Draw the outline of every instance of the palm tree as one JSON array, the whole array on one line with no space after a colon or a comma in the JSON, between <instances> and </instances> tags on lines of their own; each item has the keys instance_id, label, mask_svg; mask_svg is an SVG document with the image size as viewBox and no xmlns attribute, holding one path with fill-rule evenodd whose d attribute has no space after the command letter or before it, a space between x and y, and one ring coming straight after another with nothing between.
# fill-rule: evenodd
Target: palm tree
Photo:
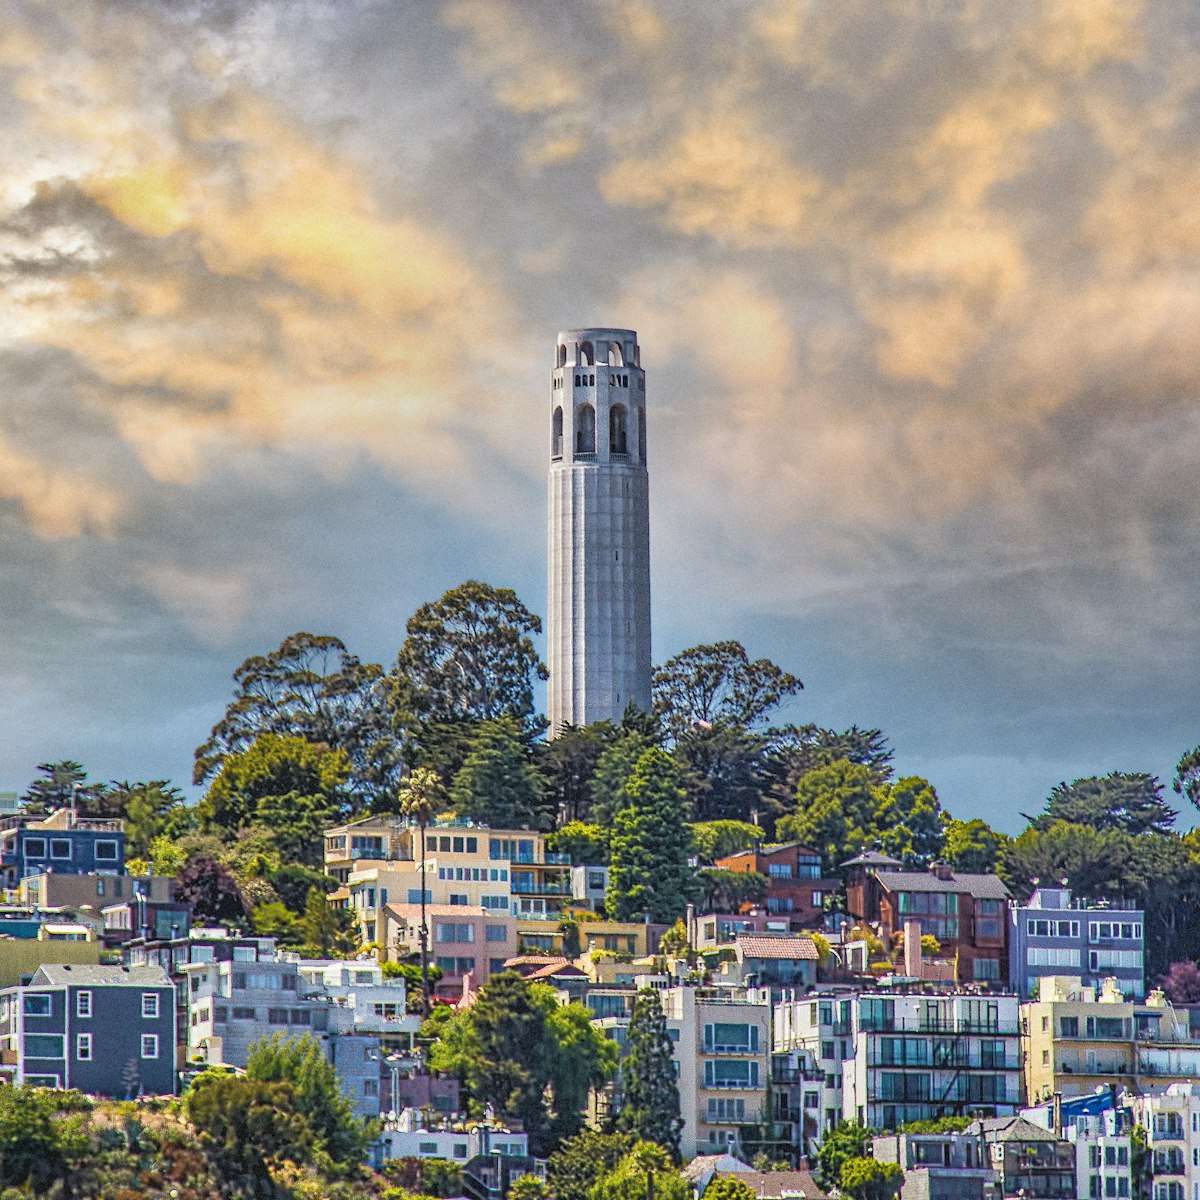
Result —
<instances>
[{"instance_id":1,"label":"palm tree","mask_svg":"<svg viewBox=\"0 0 1200 1200\"><path fill-rule=\"evenodd\" d=\"M421 917L419 932L422 991L422 1013L427 1018L430 1014L428 967L428 929L426 915L426 830L435 813L441 808L445 797L444 785L438 774L429 768L419 767L414 770L399 791L398 801L401 814L418 825L420 832L420 895Z\"/></svg>"}]
</instances>

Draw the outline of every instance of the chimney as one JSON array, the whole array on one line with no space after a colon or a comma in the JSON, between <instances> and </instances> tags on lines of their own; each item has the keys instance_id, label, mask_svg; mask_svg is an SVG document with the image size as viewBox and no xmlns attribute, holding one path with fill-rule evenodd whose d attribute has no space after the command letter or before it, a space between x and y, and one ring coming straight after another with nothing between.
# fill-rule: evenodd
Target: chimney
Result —
<instances>
[{"instance_id":1,"label":"chimney","mask_svg":"<svg viewBox=\"0 0 1200 1200\"><path fill-rule=\"evenodd\" d=\"M922 977L922 963L923 957L921 943L921 926L919 921L907 918L904 923L904 970L906 976L918 979Z\"/></svg>"}]
</instances>

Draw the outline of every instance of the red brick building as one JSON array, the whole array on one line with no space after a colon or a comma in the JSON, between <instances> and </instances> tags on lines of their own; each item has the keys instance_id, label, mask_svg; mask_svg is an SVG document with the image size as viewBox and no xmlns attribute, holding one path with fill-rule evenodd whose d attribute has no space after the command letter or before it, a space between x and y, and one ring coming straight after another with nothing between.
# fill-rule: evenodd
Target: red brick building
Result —
<instances>
[{"instance_id":1,"label":"red brick building","mask_svg":"<svg viewBox=\"0 0 1200 1200\"><path fill-rule=\"evenodd\" d=\"M843 864L849 916L876 928L886 947L891 947L894 934L903 930L905 920L919 920L922 934L932 934L942 946L938 957L956 959L959 982L998 982L1007 981L1007 902L1010 894L996 875L957 873L943 863L932 864L927 870L905 871L900 862L877 852L866 852Z\"/></svg>"},{"instance_id":2,"label":"red brick building","mask_svg":"<svg viewBox=\"0 0 1200 1200\"><path fill-rule=\"evenodd\" d=\"M818 852L797 842L774 845L765 845L715 860L715 867L740 872L757 872L767 877L769 883L764 905L769 916L787 919L789 928L794 931L819 927L822 923L826 898L838 890L840 881L822 876L821 857Z\"/></svg>"}]
</instances>

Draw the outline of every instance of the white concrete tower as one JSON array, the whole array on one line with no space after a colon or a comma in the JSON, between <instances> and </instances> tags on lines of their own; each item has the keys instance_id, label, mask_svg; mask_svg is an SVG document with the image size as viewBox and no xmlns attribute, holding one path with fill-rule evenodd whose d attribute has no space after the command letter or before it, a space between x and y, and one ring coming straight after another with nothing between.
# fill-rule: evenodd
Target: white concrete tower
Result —
<instances>
[{"instance_id":1,"label":"white concrete tower","mask_svg":"<svg viewBox=\"0 0 1200 1200\"><path fill-rule=\"evenodd\" d=\"M619 721L630 702L649 712L651 701L650 587L645 383L635 331L591 327L559 333L552 381L548 537L548 597L547 620L549 681L548 710L551 737L565 724L584 725L605 719Z\"/></svg>"}]
</instances>

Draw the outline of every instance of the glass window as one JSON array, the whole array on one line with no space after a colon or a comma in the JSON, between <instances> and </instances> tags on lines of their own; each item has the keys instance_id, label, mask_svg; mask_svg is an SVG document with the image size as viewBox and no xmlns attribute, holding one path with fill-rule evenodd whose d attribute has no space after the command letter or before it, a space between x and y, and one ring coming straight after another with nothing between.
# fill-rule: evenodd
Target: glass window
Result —
<instances>
[{"instance_id":1,"label":"glass window","mask_svg":"<svg viewBox=\"0 0 1200 1200\"><path fill-rule=\"evenodd\" d=\"M60 860L70 860L72 856L72 847L71 840L63 838L52 838L50 841L50 858Z\"/></svg>"},{"instance_id":2,"label":"glass window","mask_svg":"<svg viewBox=\"0 0 1200 1200\"><path fill-rule=\"evenodd\" d=\"M44 838L26 838L24 842L24 851L26 859L44 859L46 856L46 842Z\"/></svg>"},{"instance_id":3,"label":"glass window","mask_svg":"<svg viewBox=\"0 0 1200 1200\"><path fill-rule=\"evenodd\" d=\"M157 1019L159 1016L159 997L157 993L150 992L142 994L142 1017L148 1019Z\"/></svg>"},{"instance_id":4,"label":"glass window","mask_svg":"<svg viewBox=\"0 0 1200 1200\"><path fill-rule=\"evenodd\" d=\"M24 1049L26 1057L39 1058L63 1058L63 1036L59 1034L26 1034L24 1040Z\"/></svg>"},{"instance_id":5,"label":"glass window","mask_svg":"<svg viewBox=\"0 0 1200 1200\"><path fill-rule=\"evenodd\" d=\"M77 1036L76 1047L76 1058L80 1061L91 1061L92 1057L92 1034L88 1033L79 1033Z\"/></svg>"},{"instance_id":6,"label":"glass window","mask_svg":"<svg viewBox=\"0 0 1200 1200\"><path fill-rule=\"evenodd\" d=\"M113 840L98 840L95 844L94 854L97 861L116 861L118 856L117 851L117 843Z\"/></svg>"},{"instance_id":7,"label":"glass window","mask_svg":"<svg viewBox=\"0 0 1200 1200\"><path fill-rule=\"evenodd\" d=\"M27 994L24 998L23 1011L26 1016L48 1016L51 1012L51 996L47 993Z\"/></svg>"},{"instance_id":8,"label":"glass window","mask_svg":"<svg viewBox=\"0 0 1200 1200\"><path fill-rule=\"evenodd\" d=\"M90 1018L92 1015L92 1001L93 995L90 990L81 990L76 993L76 1016L79 1018Z\"/></svg>"},{"instance_id":9,"label":"glass window","mask_svg":"<svg viewBox=\"0 0 1200 1200\"><path fill-rule=\"evenodd\" d=\"M143 1034L141 1038L141 1058L145 1060L150 1059L157 1059L159 1056L159 1037L155 1034Z\"/></svg>"},{"instance_id":10,"label":"glass window","mask_svg":"<svg viewBox=\"0 0 1200 1200\"><path fill-rule=\"evenodd\" d=\"M503 925L486 925L486 941L491 942L503 942L507 941L507 927Z\"/></svg>"}]
</instances>

